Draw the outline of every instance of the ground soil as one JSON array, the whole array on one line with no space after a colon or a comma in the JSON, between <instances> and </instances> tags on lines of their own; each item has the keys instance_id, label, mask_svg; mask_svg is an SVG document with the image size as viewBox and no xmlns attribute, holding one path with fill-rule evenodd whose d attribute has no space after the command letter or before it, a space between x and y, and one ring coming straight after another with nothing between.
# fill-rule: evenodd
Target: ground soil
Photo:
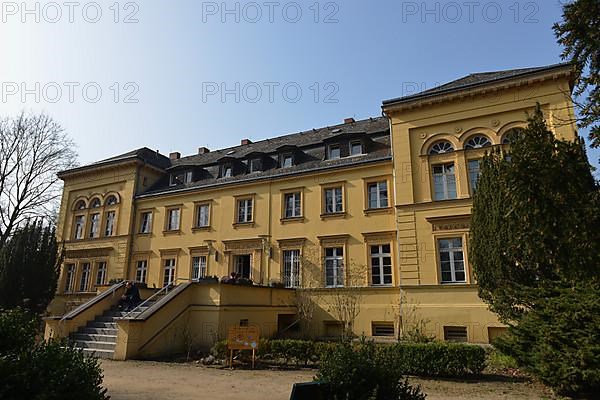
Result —
<instances>
[{"instance_id":1,"label":"ground soil","mask_svg":"<svg viewBox=\"0 0 600 400\"><path fill-rule=\"evenodd\" d=\"M213 367L207 367L192 363L172 363L145 361L120 361L103 360L104 383L112 400L176 399L181 400L195 399L236 400L288 400L293 383L311 381L316 371L309 369L304 370L240 369L232 370ZM465 399L469 400L482 399L490 400L503 399L548 399L553 398L542 385L531 382L528 378L517 378L495 375L484 375L481 379L469 381L460 381L414 378L408 379L413 383L421 385L429 400L446 399Z\"/></svg>"}]
</instances>

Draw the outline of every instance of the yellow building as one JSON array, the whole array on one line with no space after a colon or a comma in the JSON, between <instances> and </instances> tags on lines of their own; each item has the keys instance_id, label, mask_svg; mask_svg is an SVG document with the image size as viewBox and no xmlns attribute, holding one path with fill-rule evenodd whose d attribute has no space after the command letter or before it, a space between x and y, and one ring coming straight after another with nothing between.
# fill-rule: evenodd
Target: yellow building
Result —
<instances>
[{"instance_id":1,"label":"yellow building","mask_svg":"<svg viewBox=\"0 0 600 400\"><path fill-rule=\"evenodd\" d=\"M571 100L573 66L561 64L545 67L475 74L415 95L383 101L384 116L360 121L346 119L343 124L255 142L244 139L239 146L213 151L203 148L190 157L172 153L167 157L146 148L61 173L65 185L58 227L59 239L65 242L66 254L56 298L50 313L61 316L47 320L47 336L73 335L79 344L95 349L106 349L106 355L120 358L148 356L180 349L193 336L202 347L225 335L228 325L259 325L264 335L288 333L297 328L296 319L310 320L303 326L313 337L340 335L342 320L350 323L355 334L396 337L416 324L424 324L427 333L440 339L487 343L504 328L477 295L477 286L467 260L470 207L479 169L478 160L493 146L510 146L510 131L526 125L526 115L539 101L551 127L560 138L575 138ZM142 297L148 297L162 287L176 287L167 293L165 289L135 314L119 320L107 310L117 302L123 285L108 285L119 280L134 280L148 285ZM254 283L254 287L220 284L205 278L229 276L232 271Z\"/></svg>"}]
</instances>

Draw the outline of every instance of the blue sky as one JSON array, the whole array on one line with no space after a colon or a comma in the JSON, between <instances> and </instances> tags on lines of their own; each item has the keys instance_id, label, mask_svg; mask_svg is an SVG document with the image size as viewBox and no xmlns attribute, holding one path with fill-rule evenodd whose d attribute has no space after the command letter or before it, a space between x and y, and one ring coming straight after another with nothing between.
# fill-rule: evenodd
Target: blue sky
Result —
<instances>
[{"instance_id":1,"label":"blue sky","mask_svg":"<svg viewBox=\"0 0 600 400\"><path fill-rule=\"evenodd\" d=\"M159 150L164 154L174 151L192 155L200 145L214 149L239 144L240 138L260 139L338 123L346 117L362 118L380 115L381 101L431 87L473 72L544 65L560 62L560 50L550 26L562 16L560 0L455 2L370 1L269 1L249 2L157 1L117 2L113 1L77 2L72 6L34 2L3 2L0 29L2 99L0 115L14 115L21 110L46 112L62 123L77 144L81 163L87 163L144 146ZM600 151L589 152L590 159L598 166Z\"/></svg>"}]
</instances>

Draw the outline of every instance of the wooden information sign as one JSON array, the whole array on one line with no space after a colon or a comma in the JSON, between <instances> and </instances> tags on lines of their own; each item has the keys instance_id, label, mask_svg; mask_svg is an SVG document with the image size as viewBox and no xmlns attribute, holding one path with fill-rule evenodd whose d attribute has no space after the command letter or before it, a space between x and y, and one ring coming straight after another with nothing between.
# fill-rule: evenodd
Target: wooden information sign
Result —
<instances>
[{"instance_id":1,"label":"wooden information sign","mask_svg":"<svg viewBox=\"0 0 600 400\"><path fill-rule=\"evenodd\" d=\"M256 351L258 349L259 341L259 328L256 326L233 326L228 329L228 338L227 336L228 349L230 353L230 368L233 368L233 350L252 350L252 368L254 368Z\"/></svg>"}]
</instances>

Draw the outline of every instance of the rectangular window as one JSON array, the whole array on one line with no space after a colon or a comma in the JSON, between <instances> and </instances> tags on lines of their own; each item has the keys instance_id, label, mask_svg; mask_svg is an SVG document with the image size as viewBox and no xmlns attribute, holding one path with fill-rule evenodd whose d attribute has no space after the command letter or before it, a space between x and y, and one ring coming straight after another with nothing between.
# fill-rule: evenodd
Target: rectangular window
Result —
<instances>
[{"instance_id":1,"label":"rectangular window","mask_svg":"<svg viewBox=\"0 0 600 400\"><path fill-rule=\"evenodd\" d=\"M89 237L91 238L95 238L99 236L100 213L90 214L90 222Z\"/></svg>"},{"instance_id":2,"label":"rectangular window","mask_svg":"<svg viewBox=\"0 0 600 400\"><path fill-rule=\"evenodd\" d=\"M238 201L238 208L237 223L248 223L253 221L253 217L252 213L253 203L252 199L242 199Z\"/></svg>"},{"instance_id":3,"label":"rectangular window","mask_svg":"<svg viewBox=\"0 0 600 400\"><path fill-rule=\"evenodd\" d=\"M392 322L372 322L372 336L376 336L393 337L395 336L394 323Z\"/></svg>"},{"instance_id":4,"label":"rectangular window","mask_svg":"<svg viewBox=\"0 0 600 400\"><path fill-rule=\"evenodd\" d=\"M293 158L292 154L287 153L282 155L281 167L283 168L292 167L293 165Z\"/></svg>"},{"instance_id":5,"label":"rectangular window","mask_svg":"<svg viewBox=\"0 0 600 400\"><path fill-rule=\"evenodd\" d=\"M361 142L351 142L350 145L350 155L352 156L359 155L363 154L363 147Z\"/></svg>"},{"instance_id":6,"label":"rectangular window","mask_svg":"<svg viewBox=\"0 0 600 400\"><path fill-rule=\"evenodd\" d=\"M325 189L325 213L338 213L343 212L343 204L342 191L342 187L336 187L334 188L329 188Z\"/></svg>"},{"instance_id":7,"label":"rectangular window","mask_svg":"<svg viewBox=\"0 0 600 400\"><path fill-rule=\"evenodd\" d=\"M192 181L192 175L193 177L192 171L181 171L183 172L173 173L170 176L170 186L174 186L180 184L191 183Z\"/></svg>"},{"instance_id":8,"label":"rectangular window","mask_svg":"<svg viewBox=\"0 0 600 400\"><path fill-rule=\"evenodd\" d=\"M444 326L444 340L454 342L467 342L467 328L463 326Z\"/></svg>"},{"instance_id":9,"label":"rectangular window","mask_svg":"<svg viewBox=\"0 0 600 400\"><path fill-rule=\"evenodd\" d=\"M152 222L153 214L151 211L141 212L140 223L140 227L139 232L142 233L150 233L152 228Z\"/></svg>"},{"instance_id":10,"label":"rectangular window","mask_svg":"<svg viewBox=\"0 0 600 400\"><path fill-rule=\"evenodd\" d=\"M343 262L343 247L335 247L333 248L325 248L325 269L326 287L344 287Z\"/></svg>"},{"instance_id":11,"label":"rectangular window","mask_svg":"<svg viewBox=\"0 0 600 400\"><path fill-rule=\"evenodd\" d=\"M114 231L115 219L115 215L116 217L115 211L109 211L106 213L106 217L105 230L104 235L108 237L113 235Z\"/></svg>"},{"instance_id":12,"label":"rectangular window","mask_svg":"<svg viewBox=\"0 0 600 400\"><path fill-rule=\"evenodd\" d=\"M341 157L340 146L338 145L331 145L329 146L328 147L328 159L338 159Z\"/></svg>"},{"instance_id":13,"label":"rectangular window","mask_svg":"<svg viewBox=\"0 0 600 400\"><path fill-rule=\"evenodd\" d=\"M169 231L175 231L179 230L180 226L180 210L179 208L175 208L173 209L169 209L167 212L167 223L166 230Z\"/></svg>"},{"instance_id":14,"label":"rectangular window","mask_svg":"<svg viewBox=\"0 0 600 400\"><path fill-rule=\"evenodd\" d=\"M195 280L206 277L207 257L203 255L204 256L196 256L192 258L192 279Z\"/></svg>"},{"instance_id":15,"label":"rectangular window","mask_svg":"<svg viewBox=\"0 0 600 400\"><path fill-rule=\"evenodd\" d=\"M372 276L372 285L392 285L392 265L390 248L390 244L384 244L380 245L370 245L370 253Z\"/></svg>"},{"instance_id":16,"label":"rectangular window","mask_svg":"<svg viewBox=\"0 0 600 400\"><path fill-rule=\"evenodd\" d=\"M253 159L249 161L249 173L261 171L262 170L261 163L262 165L261 159Z\"/></svg>"},{"instance_id":17,"label":"rectangular window","mask_svg":"<svg viewBox=\"0 0 600 400\"><path fill-rule=\"evenodd\" d=\"M437 200L456 199L457 196L456 189L455 170L453 162L447 164L437 165L433 166L434 199Z\"/></svg>"},{"instance_id":18,"label":"rectangular window","mask_svg":"<svg viewBox=\"0 0 600 400\"><path fill-rule=\"evenodd\" d=\"M480 160L469 160L468 163L468 169L470 188L470 192L472 196L475 192L476 188L478 179L480 174Z\"/></svg>"},{"instance_id":19,"label":"rectangular window","mask_svg":"<svg viewBox=\"0 0 600 400\"><path fill-rule=\"evenodd\" d=\"M77 216L76 215L75 220L74 239L83 239L84 237L84 233L85 217L83 216Z\"/></svg>"},{"instance_id":20,"label":"rectangular window","mask_svg":"<svg viewBox=\"0 0 600 400\"><path fill-rule=\"evenodd\" d=\"M75 278L76 268L75 264L66 264L65 267L65 287L64 291L67 292L73 292L74 290Z\"/></svg>"},{"instance_id":21,"label":"rectangular window","mask_svg":"<svg viewBox=\"0 0 600 400\"><path fill-rule=\"evenodd\" d=\"M283 250L283 282L286 288L295 288L300 286L300 250Z\"/></svg>"},{"instance_id":22,"label":"rectangular window","mask_svg":"<svg viewBox=\"0 0 600 400\"><path fill-rule=\"evenodd\" d=\"M388 196L387 181L368 183L368 205L369 209L386 208L388 207Z\"/></svg>"},{"instance_id":23,"label":"rectangular window","mask_svg":"<svg viewBox=\"0 0 600 400\"><path fill-rule=\"evenodd\" d=\"M173 284L175 281L175 259L165 259L164 262L163 286L167 286Z\"/></svg>"},{"instance_id":24,"label":"rectangular window","mask_svg":"<svg viewBox=\"0 0 600 400\"><path fill-rule=\"evenodd\" d=\"M457 283L466 282L464 259L462 245L462 238L458 238L442 239L438 239L438 244L441 273L441 283Z\"/></svg>"},{"instance_id":25,"label":"rectangular window","mask_svg":"<svg viewBox=\"0 0 600 400\"><path fill-rule=\"evenodd\" d=\"M209 204L201 204L196 207L196 227L208 227L209 225L209 216L210 208Z\"/></svg>"},{"instance_id":26,"label":"rectangular window","mask_svg":"<svg viewBox=\"0 0 600 400\"><path fill-rule=\"evenodd\" d=\"M82 270L80 280L79 292L84 292L88 291L89 280L90 276L90 263L83 263L82 266Z\"/></svg>"},{"instance_id":27,"label":"rectangular window","mask_svg":"<svg viewBox=\"0 0 600 400\"><path fill-rule=\"evenodd\" d=\"M232 177L233 175L233 168L231 164L227 164L222 166L221 177Z\"/></svg>"},{"instance_id":28,"label":"rectangular window","mask_svg":"<svg viewBox=\"0 0 600 400\"><path fill-rule=\"evenodd\" d=\"M301 192L295 192L291 193L287 193L284 195L285 211L285 215L284 213L285 218L290 218L301 217Z\"/></svg>"},{"instance_id":29,"label":"rectangular window","mask_svg":"<svg viewBox=\"0 0 600 400\"><path fill-rule=\"evenodd\" d=\"M147 273L147 264L148 264L147 260L138 260L136 266L136 275L135 279L137 282L146 283Z\"/></svg>"},{"instance_id":30,"label":"rectangular window","mask_svg":"<svg viewBox=\"0 0 600 400\"><path fill-rule=\"evenodd\" d=\"M235 266L234 264L235 271L239 277L243 278L250 279L251 273L251 255L238 255L234 257Z\"/></svg>"},{"instance_id":31,"label":"rectangular window","mask_svg":"<svg viewBox=\"0 0 600 400\"><path fill-rule=\"evenodd\" d=\"M96 286L103 285L105 284L106 280L107 267L107 263L105 262L98 262L97 264L96 279Z\"/></svg>"}]
</instances>

